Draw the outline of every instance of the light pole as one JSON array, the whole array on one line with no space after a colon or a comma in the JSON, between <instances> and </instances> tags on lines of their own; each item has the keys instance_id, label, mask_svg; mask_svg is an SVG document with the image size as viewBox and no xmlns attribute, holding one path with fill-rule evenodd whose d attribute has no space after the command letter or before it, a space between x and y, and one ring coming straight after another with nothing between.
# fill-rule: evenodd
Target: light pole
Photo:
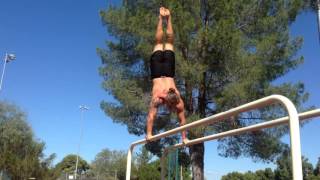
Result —
<instances>
[{"instance_id":1,"label":"light pole","mask_svg":"<svg viewBox=\"0 0 320 180\"><path fill-rule=\"evenodd\" d=\"M80 125L81 123L80 127L81 125L80 134L80 141L79 141L77 154L76 163L75 171L74 173L75 179L77 179L77 175L78 165L79 157L80 145L82 140L83 132L83 115L84 111L89 110L89 108L88 107L84 105L80 105L79 107L81 114Z\"/></svg>"},{"instance_id":2,"label":"light pole","mask_svg":"<svg viewBox=\"0 0 320 180\"><path fill-rule=\"evenodd\" d=\"M3 68L1 77L0 86L0 90L1 92L3 80L5 72L6 64L11 61L16 59L16 58L15 54L10 54L6 53L5 55Z\"/></svg>"},{"instance_id":3,"label":"light pole","mask_svg":"<svg viewBox=\"0 0 320 180\"><path fill-rule=\"evenodd\" d=\"M318 23L318 28L319 42L320 44L320 0L317 0L317 13L318 11L317 15Z\"/></svg>"}]
</instances>

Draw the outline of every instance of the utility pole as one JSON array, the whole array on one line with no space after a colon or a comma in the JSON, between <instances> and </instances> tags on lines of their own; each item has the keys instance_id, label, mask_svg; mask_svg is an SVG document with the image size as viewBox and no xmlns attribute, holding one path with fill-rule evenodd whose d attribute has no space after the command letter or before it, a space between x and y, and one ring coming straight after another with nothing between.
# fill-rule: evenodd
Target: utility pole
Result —
<instances>
[{"instance_id":1,"label":"utility pole","mask_svg":"<svg viewBox=\"0 0 320 180\"><path fill-rule=\"evenodd\" d=\"M183 180L183 167L184 166L180 165L180 180Z\"/></svg>"},{"instance_id":2,"label":"utility pole","mask_svg":"<svg viewBox=\"0 0 320 180\"><path fill-rule=\"evenodd\" d=\"M10 54L6 53L5 55L3 69L2 68L2 73L0 83L0 90L1 92L3 82L4 74L5 74L6 64L11 61L16 59L16 58L15 54Z\"/></svg>"},{"instance_id":3,"label":"utility pole","mask_svg":"<svg viewBox=\"0 0 320 180\"><path fill-rule=\"evenodd\" d=\"M318 30L319 42L320 44L320 0L317 0L317 10L318 14L317 12L318 26Z\"/></svg>"},{"instance_id":4,"label":"utility pole","mask_svg":"<svg viewBox=\"0 0 320 180\"><path fill-rule=\"evenodd\" d=\"M89 110L89 108L88 107L84 105L80 105L79 108L81 113L80 126L81 126L80 129L80 139L79 141L77 154L76 163L75 171L74 173L75 179L77 179L77 175L78 165L79 157L80 145L82 140L83 132L83 117L84 111Z\"/></svg>"}]
</instances>

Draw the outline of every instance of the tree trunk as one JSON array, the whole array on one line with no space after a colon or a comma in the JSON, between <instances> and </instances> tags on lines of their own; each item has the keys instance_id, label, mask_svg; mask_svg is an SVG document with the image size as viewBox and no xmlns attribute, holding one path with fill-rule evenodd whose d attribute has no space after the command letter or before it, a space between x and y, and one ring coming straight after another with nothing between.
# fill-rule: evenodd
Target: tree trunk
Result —
<instances>
[{"instance_id":1,"label":"tree trunk","mask_svg":"<svg viewBox=\"0 0 320 180\"><path fill-rule=\"evenodd\" d=\"M204 147L204 143L201 143L193 145L189 148L190 157L191 157L192 175L192 180L204 180Z\"/></svg>"}]
</instances>

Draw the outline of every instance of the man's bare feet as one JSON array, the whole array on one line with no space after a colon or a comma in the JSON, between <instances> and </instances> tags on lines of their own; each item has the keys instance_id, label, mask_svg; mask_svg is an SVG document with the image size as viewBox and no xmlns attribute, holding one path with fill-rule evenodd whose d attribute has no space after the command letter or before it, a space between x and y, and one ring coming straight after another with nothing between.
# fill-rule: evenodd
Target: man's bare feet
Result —
<instances>
[{"instance_id":1,"label":"man's bare feet","mask_svg":"<svg viewBox=\"0 0 320 180\"><path fill-rule=\"evenodd\" d=\"M166 16L166 9L164 7L160 7L159 11L159 15L161 18Z\"/></svg>"},{"instance_id":2,"label":"man's bare feet","mask_svg":"<svg viewBox=\"0 0 320 180\"><path fill-rule=\"evenodd\" d=\"M166 18L170 17L171 14L169 9L165 9L165 17L168 17Z\"/></svg>"}]
</instances>

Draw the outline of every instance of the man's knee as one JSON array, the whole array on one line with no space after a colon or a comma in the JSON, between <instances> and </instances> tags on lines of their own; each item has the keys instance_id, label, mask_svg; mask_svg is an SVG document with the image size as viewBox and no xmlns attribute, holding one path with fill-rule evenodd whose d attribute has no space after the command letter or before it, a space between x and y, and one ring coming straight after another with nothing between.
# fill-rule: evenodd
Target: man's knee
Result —
<instances>
[{"instance_id":1,"label":"man's knee","mask_svg":"<svg viewBox=\"0 0 320 180\"><path fill-rule=\"evenodd\" d=\"M163 36L161 34L157 34L155 37L155 44L162 44L163 42Z\"/></svg>"},{"instance_id":2,"label":"man's knee","mask_svg":"<svg viewBox=\"0 0 320 180\"><path fill-rule=\"evenodd\" d=\"M168 43L173 44L174 42L174 34L172 33L168 33L167 31L167 38L166 36L167 42Z\"/></svg>"}]
</instances>

